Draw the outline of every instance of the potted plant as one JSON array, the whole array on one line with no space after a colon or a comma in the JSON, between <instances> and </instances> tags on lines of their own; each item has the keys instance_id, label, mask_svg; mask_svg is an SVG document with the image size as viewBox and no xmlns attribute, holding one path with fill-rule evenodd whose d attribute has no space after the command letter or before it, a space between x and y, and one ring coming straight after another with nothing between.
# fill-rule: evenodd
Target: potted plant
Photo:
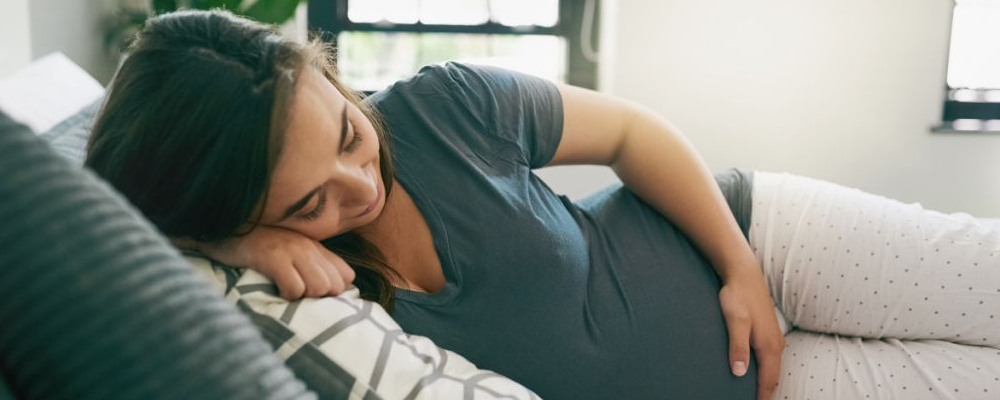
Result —
<instances>
[{"instance_id":1,"label":"potted plant","mask_svg":"<svg viewBox=\"0 0 1000 400\"><path fill-rule=\"evenodd\" d=\"M126 47L148 18L161 14L183 9L225 9L237 14L262 22L277 25L282 25L293 17L298 4L305 0L148 0L119 0L119 8L113 15L104 39L105 46L117 53Z\"/></svg>"}]
</instances>

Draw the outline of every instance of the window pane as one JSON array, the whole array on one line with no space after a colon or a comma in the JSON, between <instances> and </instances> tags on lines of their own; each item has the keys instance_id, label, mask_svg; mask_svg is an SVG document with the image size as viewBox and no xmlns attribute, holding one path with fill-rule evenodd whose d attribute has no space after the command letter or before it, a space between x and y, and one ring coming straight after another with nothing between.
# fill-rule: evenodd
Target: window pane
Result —
<instances>
[{"instance_id":1,"label":"window pane","mask_svg":"<svg viewBox=\"0 0 1000 400\"><path fill-rule=\"evenodd\" d=\"M482 0L348 0L348 17L352 22L366 23L389 22L403 24L412 24L418 21L428 24L467 25L476 25L485 23L489 20L509 26L518 26L533 25L551 27L558 22L558 0L496 0L492 1Z\"/></svg>"},{"instance_id":2,"label":"window pane","mask_svg":"<svg viewBox=\"0 0 1000 400\"><path fill-rule=\"evenodd\" d=\"M477 25L486 23L489 18L489 10L487 4L487 0L420 0L420 22L427 24L472 25Z\"/></svg>"},{"instance_id":3,"label":"window pane","mask_svg":"<svg viewBox=\"0 0 1000 400\"><path fill-rule=\"evenodd\" d=\"M348 0L348 19L354 22L365 23L373 23L386 21L394 23L405 24L412 24L418 22L419 4L419 0Z\"/></svg>"},{"instance_id":4,"label":"window pane","mask_svg":"<svg viewBox=\"0 0 1000 400\"><path fill-rule=\"evenodd\" d=\"M386 9L385 8L383 3L387 1L381 0L349 0L348 5L348 19L354 22L372 23L377 22L382 19L382 10Z\"/></svg>"},{"instance_id":5,"label":"window pane","mask_svg":"<svg viewBox=\"0 0 1000 400\"><path fill-rule=\"evenodd\" d=\"M338 69L345 82L355 90L380 90L394 82L412 75L422 66L451 60L479 64L493 65L520 71L558 82L564 82L566 52L564 40L560 37L544 35L495 35L394 33L372 32L343 32L338 37Z\"/></svg>"},{"instance_id":6,"label":"window pane","mask_svg":"<svg viewBox=\"0 0 1000 400\"><path fill-rule=\"evenodd\" d=\"M492 21L509 26L537 25L539 26L552 27L558 22L558 0L501 0L499 1L491 1L490 5L492 13Z\"/></svg>"},{"instance_id":7,"label":"window pane","mask_svg":"<svg viewBox=\"0 0 1000 400\"><path fill-rule=\"evenodd\" d=\"M979 1L959 1L956 5L954 11L947 81L949 86L955 88L1000 88L1000 41L996 40L1000 37L1000 1Z\"/></svg>"}]
</instances>

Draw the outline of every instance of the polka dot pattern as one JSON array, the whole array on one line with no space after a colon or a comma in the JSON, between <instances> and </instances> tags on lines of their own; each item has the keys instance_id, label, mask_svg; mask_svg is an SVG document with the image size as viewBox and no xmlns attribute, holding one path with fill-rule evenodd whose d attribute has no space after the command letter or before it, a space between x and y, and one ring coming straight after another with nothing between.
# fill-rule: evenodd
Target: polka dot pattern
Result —
<instances>
[{"instance_id":1,"label":"polka dot pattern","mask_svg":"<svg viewBox=\"0 0 1000 400\"><path fill-rule=\"evenodd\" d=\"M754 179L750 242L760 262L776 305L795 329L875 339L944 340L956 343L1000 348L1000 229L980 222L967 214L944 214L827 182L792 175L757 172Z\"/></svg>"},{"instance_id":2,"label":"polka dot pattern","mask_svg":"<svg viewBox=\"0 0 1000 400\"><path fill-rule=\"evenodd\" d=\"M786 348L783 353L781 378L772 400L893 399L919 400L924 399L945 399L992 400L1000 397L1000 350L988 347L961 345L939 340L903 341L896 339L868 339L794 330L786 336Z\"/></svg>"},{"instance_id":3,"label":"polka dot pattern","mask_svg":"<svg viewBox=\"0 0 1000 400\"><path fill-rule=\"evenodd\" d=\"M772 399L781 400L872 399L1000 399L1000 227L987 225L966 214L944 214L823 181L791 175L755 172L750 243L760 263L776 306L782 331L787 333L779 386Z\"/></svg>"}]
</instances>

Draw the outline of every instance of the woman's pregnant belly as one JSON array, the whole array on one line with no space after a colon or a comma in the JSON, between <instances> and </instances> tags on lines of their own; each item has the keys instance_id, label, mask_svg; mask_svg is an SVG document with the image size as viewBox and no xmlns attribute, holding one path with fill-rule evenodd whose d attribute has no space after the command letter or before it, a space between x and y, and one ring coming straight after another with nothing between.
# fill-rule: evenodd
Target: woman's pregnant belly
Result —
<instances>
[{"instance_id":1,"label":"woman's pregnant belly","mask_svg":"<svg viewBox=\"0 0 1000 400\"><path fill-rule=\"evenodd\" d=\"M756 395L756 363L751 359L750 372L743 377L732 376L728 363L728 335L717 297L721 285L712 267L682 234L654 210L622 187L612 187L568 208L586 240L572 250L590 252L575 265L553 265L542 262L525 267L508 259L484 256L485 261L498 261L490 268L503 269L503 274L489 274L468 265L460 295L444 304L398 301L394 316L407 333L429 336L440 346L460 353L481 368L493 370L514 379L548 400L586 400L701 399L752 400ZM532 248L529 253L562 250Z\"/></svg>"},{"instance_id":2,"label":"woman's pregnant belly","mask_svg":"<svg viewBox=\"0 0 1000 400\"><path fill-rule=\"evenodd\" d=\"M728 336L718 297L721 284L712 266L684 235L657 212L622 187L612 187L580 202L578 206L584 218L580 221L591 246L591 274L587 294L591 305L588 319L597 331L603 332L601 344L620 379L620 398L641 399L753 399L756 394L756 363L751 359L750 372L742 378L731 375L728 360ZM580 395L598 388L582 388Z\"/></svg>"}]
</instances>

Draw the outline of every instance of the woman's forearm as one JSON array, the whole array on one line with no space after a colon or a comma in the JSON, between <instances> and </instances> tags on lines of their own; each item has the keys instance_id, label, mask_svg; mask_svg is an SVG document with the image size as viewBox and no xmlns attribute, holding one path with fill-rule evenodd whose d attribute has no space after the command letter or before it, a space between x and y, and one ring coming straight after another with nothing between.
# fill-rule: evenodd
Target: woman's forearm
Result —
<instances>
[{"instance_id":1,"label":"woman's forearm","mask_svg":"<svg viewBox=\"0 0 1000 400\"><path fill-rule=\"evenodd\" d=\"M647 110L637 107L628 125L625 137L611 165L618 176L629 189L664 215L681 229L707 257L724 281L734 275L748 272L759 273L754 256L717 184L707 166L690 143L666 120Z\"/></svg>"}]
</instances>

